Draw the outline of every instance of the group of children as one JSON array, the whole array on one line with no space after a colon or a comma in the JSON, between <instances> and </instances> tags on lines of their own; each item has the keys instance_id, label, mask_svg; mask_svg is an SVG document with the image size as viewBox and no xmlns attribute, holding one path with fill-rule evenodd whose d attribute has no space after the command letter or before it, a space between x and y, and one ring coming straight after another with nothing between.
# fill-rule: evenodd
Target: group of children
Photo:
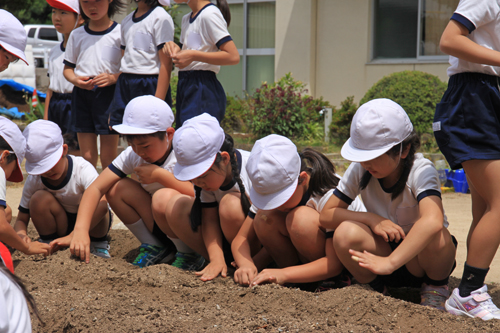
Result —
<instances>
[{"instance_id":1,"label":"group of children","mask_svg":"<svg viewBox=\"0 0 500 333\"><path fill-rule=\"evenodd\" d=\"M139 0L137 11L124 20L121 41L132 45L117 44L111 14L119 8L120 1L81 1L81 7L90 22L69 35L65 58L64 76L74 84L71 116L81 128L77 132L84 157L90 142L85 122L97 124L102 115L109 117L98 134L121 133L130 145L117 158L109 154L107 167L98 175L91 160L70 155L57 123L42 119L29 124L23 133L10 121L0 116L0 193L0 241L27 254L48 254L68 246L71 254L88 263L92 255L109 258L108 232L111 225L111 209L142 244L133 265L144 267L162 262L194 272L204 281L227 275L229 265L234 267L234 282L251 287L263 283L294 284L322 281L319 288L342 287L354 281L368 284L375 290L386 294L388 287L421 287L421 304L460 315L500 320L500 312L487 292L484 279L500 242L499 209L497 183L500 154L499 129L500 93L498 89L500 39L495 34L500 28L500 6L489 1L462 0L442 36L441 48L451 54L450 85L437 109L433 126L439 146L453 169L464 166L471 189L473 220L467 241L468 254L461 283L450 295L447 282L455 266L457 242L447 229L448 222L443 208L438 174L432 163L417 152L421 143L403 107L388 99L375 99L360 106L352 119L350 137L340 150L343 157L352 162L342 177L336 174L334 166L323 154L308 148L299 153L290 139L272 134L257 141L250 152L234 148L234 141L220 126L222 101L213 66L233 62L234 45L224 33L224 17L214 6L195 7L204 1L187 1L194 11L183 18L182 48L162 36L172 31L169 19L147 0ZM21 163L25 155L28 175L14 228L9 223L12 213L5 202L5 180L22 181ZM161 79L170 77L171 62L181 68L175 130L174 115L168 104L168 88ZM24 59L22 40L12 42L0 31L0 65L19 58ZM147 53L159 61L159 73L137 70L149 57L139 60L128 49ZM33 242L27 235L27 226L31 217L41 240ZM139 22L163 32L148 36L133 24ZM213 27L199 23L204 16L216 17ZM121 46L124 53L120 68L116 49ZM6 11L0 13L11 21L11 30L18 26ZM71 1L48 0L53 7ZM149 17L157 19L162 25L145 20ZM103 114L78 114L105 110ZM81 8L68 5L62 11ZM79 23L76 15L69 25Z\"/></svg>"}]
</instances>

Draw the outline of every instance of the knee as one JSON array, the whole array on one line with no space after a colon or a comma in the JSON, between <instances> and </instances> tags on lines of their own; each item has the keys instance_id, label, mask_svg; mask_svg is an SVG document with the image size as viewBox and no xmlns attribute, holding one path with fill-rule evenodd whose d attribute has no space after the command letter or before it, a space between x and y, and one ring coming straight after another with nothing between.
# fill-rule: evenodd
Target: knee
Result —
<instances>
[{"instance_id":1,"label":"knee","mask_svg":"<svg viewBox=\"0 0 500 333\"><path fill-rule=\"evenodd\" d=\"M40 190L35 192L31 198L29 205L30 212L32 216L36 213L40 213L48 210L55 199L51 193L43 190Z\"/></svg>"},{"instance_id":2,"label":"knee","mask_svg":"<svg viewBox=\"0 0 500 333\"><path fill-rule=\"evenodd\" d=\"M348 250L352 248L358 248L362 241L362 239L359 235L359 228L355 225L351 223L347 222L342 222L336 229L333 236L333 243L336 250Z\"/></svg>"},{"instance_id":3,"label":"knee","mask_svg":"<svg viewBox=\"0 0 500 333\"><path fill-rule=\"evenodd\" d=\"M228 221L241 220L242 216L244 220L243 212L241 206L241 202L239 196L232 194L226 194L219 203L219 214L221 221L225 220Z\"/></svg>"},{"instance_id":4,"label":"knee","mask_svg":"<svg viewBox=\"0 0 500 333\"><path fill-rule=\"evenodd\" d=\"M298 238L302 237L306 235L311 231L311 227L314 226L311 219L311 215L300 209L296 209L287 214L286 219L286 227L290 237L294 238Z\"/></svg>"},{"instance_id":5,"label":"knee","mask_svg":"<svg viewBox=\"0 0 500 333\"><path fill-rule=\"evenodd\" d=\"M179 194L171 197L169 201L165 205L165 213L166 217L169 222L169 225L174 225L177 223L184 223L186 217L189 218L191 210L192 204L192 198L184 195Z\"/></svg>"},{"instance_id":6,"label":"knee","mask_svg":"<svg viewBox=\"0 0 500 333\"><path fill-rule=\"evenodd\" d=\"M253 225L256 234L258 238L262 241L266 239L273 239L275 234L279 231L277 224L273 216L273 212L259 210L254 219Z\"/></svg>"},{"instance_id":7,"label":"knee","mask_svg":"<svg viewBox=\"0 0 500 333\"><path fill-rule=\"evenodd\" d=\"M152 198L152 209L154 213L156 213L165 214L166 208L167 205L171 198L175 196L175 195L179 193L175 190L167 188L164 188L159 190L155 192Z\"/></svg>"},{"instance_id":8,"label":"knee","mask_svg":"<svg viewBox=\"0 0 500 333\"><path fill-rule=\"evenodd\" d=\"M118 198L120 197L120 195L124 189L125 179L121 179L112 186L105 195L106 199L110 204Z\"/></svg>"}]
</instances>

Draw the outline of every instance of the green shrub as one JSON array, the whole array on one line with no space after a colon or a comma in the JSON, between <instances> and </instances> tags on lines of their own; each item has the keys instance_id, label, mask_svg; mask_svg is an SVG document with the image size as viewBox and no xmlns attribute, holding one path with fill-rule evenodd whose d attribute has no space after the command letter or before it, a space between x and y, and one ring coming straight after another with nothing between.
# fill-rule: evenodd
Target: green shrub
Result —
<instances>
[{"instance_id":1,"label":"green shrub","mask_svg":"<svg viewBox=\"0 0 500 333\"><path fill-rule=\"evenodd\" d=\"M223 128L225 132L231 134L237 132L245 132L248 130L247 126L248 108L248 104L246 100L240 97L234 97L227 95L227 101L225 115L221 123L221 127Z\"/></svg>"},{"instance_id":2,"label":"green shrub","mask_svg":"<svg viewBox=\"0 0 500 333\"><path fill-rule=\"evenodd\" d=\"M418 71L403 71L394 73L383 78L374 85L365 95L360 101L360 105L373 99L378 98L388 98L400 104L407 113L416 131L421 136L422 146L425 150L432 151L437 150L437 145L433 136L432 125L436 104L439 103L448 85L443 82L436 76L426 73Z\"/></svg>"},{"instance_id":3,"label":"green shrub","mask_svg":"<svg viewBox=\"0 0 500 333\"><path fill-rule=\"evenodd\" d=\"M349 96L345 100L341 102L341 108L337 110L336 108L332 109L332 121L330 125L330 137L333 144L338 145L343 145L346 140L350 137L350 126L354 115L357 109L357 106L354 102L354 96Z\"/></svg>"},{"instance_id":4,"label":"green shrub","mask_svg":"<svg viewBox=\"0 0 500 333\"><path fill-rule=\"evenodd\" d=\"M176 98L178 81L178 77L177 75L173 75L171 76L170 85L172 101L172 105L171 108L173 112L174 116L174 120L175 119L176 109Z\"/></svg>"}]
</instances>

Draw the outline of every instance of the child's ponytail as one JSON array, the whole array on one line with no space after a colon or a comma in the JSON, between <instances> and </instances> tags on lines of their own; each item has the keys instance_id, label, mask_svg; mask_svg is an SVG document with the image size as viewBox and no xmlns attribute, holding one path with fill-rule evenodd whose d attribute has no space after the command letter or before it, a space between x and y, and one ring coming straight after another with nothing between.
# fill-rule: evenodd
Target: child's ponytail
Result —
<instances>
[{"instance_id":1,"label":"child's ponytail","mask_svg":"<svg viewBox=\"0 0 500 333\"><path fill-rule=\"evenodd\" d=\"M231 16L229 6L227 2L227 0L217 0L217 6L221 12L226 22L228 27L229 27L231 19Z\"/></svg>"},{"instance_id":2,"label":"child's ponytail","mask_svg":"<svg viewBox=\"0 0 500 333\"><path fill-rule=\"evenodd\" d=\"M309 187L309 193L312 195L317 195L322 196L331 189L336 188L340 180L335 173L335 168L331 161L327 157L311 148L305 148L299 155L301 159L301 172L305 171L310 174Z\"/></svg>"}]
</instances>

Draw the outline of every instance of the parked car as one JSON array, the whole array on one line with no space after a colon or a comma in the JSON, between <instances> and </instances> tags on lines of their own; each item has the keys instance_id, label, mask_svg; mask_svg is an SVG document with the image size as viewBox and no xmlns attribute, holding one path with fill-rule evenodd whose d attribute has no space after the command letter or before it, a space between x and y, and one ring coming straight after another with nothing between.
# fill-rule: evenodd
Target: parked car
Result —
<instances>
[{"instance_id":1,"label":"parked car","mask_svg":"<svg viewBox=\"0 0 500 333\"><path fill-rule=\"evenodd\" d=\"M57 32L57 31L53 25L24 25L27 35L27 44L32 45L33 50L33 54L35 61L35 66L47 68L48 53L54 46L60 44L63 40L63 35Z\"/></svg>"}]
</instances>

